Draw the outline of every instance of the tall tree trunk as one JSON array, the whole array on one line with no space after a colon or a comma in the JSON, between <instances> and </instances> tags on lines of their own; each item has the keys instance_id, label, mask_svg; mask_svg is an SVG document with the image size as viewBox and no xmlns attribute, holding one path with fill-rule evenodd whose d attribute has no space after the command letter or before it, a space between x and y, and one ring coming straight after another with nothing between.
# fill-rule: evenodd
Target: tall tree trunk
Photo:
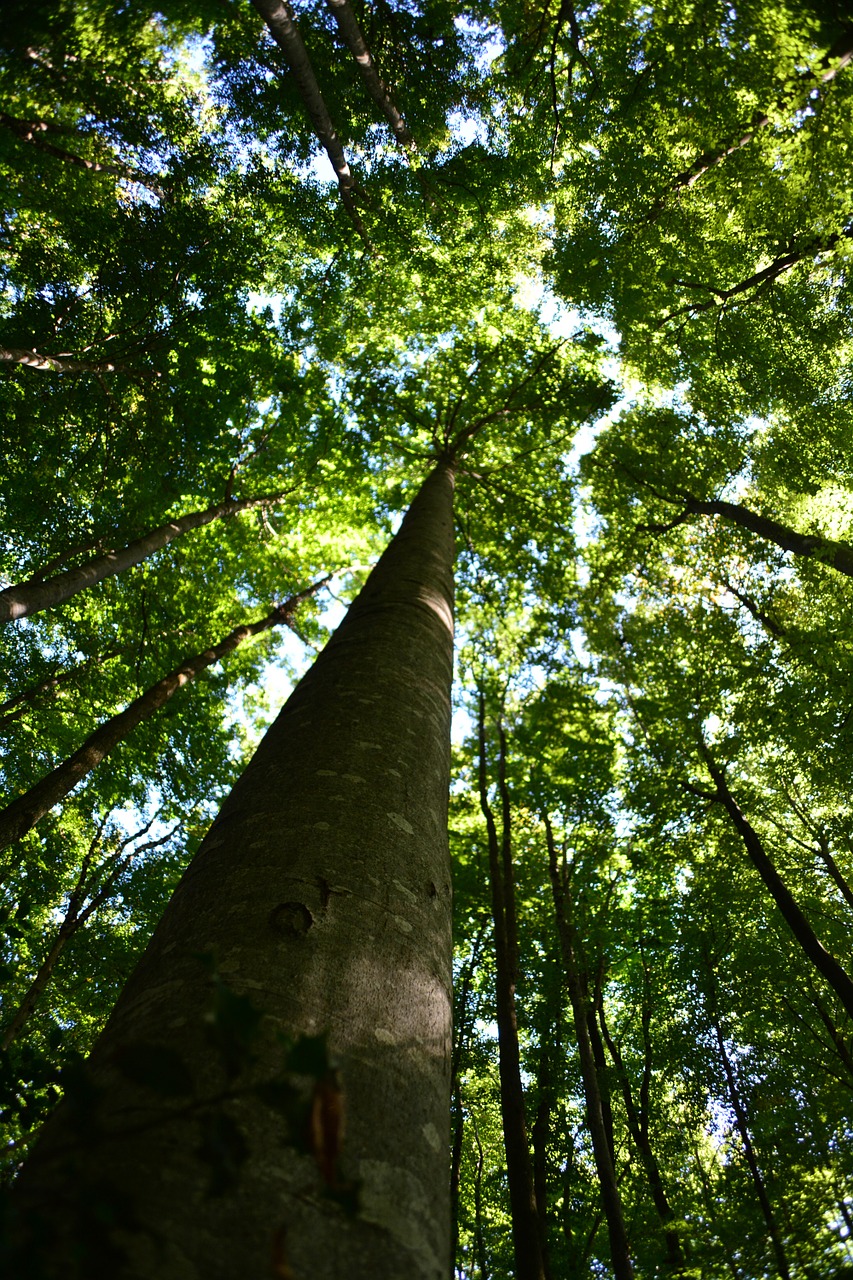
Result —
<instances>
[{"instance_id":1,"label":"tall tree trunk","mask_svg":"<svg viewBox=\"0 0 853 1280\"><path fill-rule=\"evenodd\" d=\"M781 1280L790 1280L790 1271L785 1249L752 1143L747 1117L740 1095L732 1066L725 1045L725 1039L716 1006L716 995L712 990L710 1002L710 1015L725 1076L730 1101L735 1114L736 1125L741 1138L745 1158L770 1239ZM708 961L708 974L710 981L714 983L713 972Z\"/></svg>"},{"instance_id":2,"label":"tall tree trunk","mask_svg":"<svg viewBox=\"0 0 853 1280\"><path fill-rule=\"evenodd\" d=\"M496 824L489 801L486 762L485 697L481 690L479 700L479 791L481 808L487 824L490 877L494 926L496 1011L502 1124L506 1159L516 1280L544 1280L544 1268L525 1112L525 1101L521 1073L515 994L517 982L518 946L512 861L509 801L505 773L505 736L500 730L499 788L502 811L502 840L498 840Z\"/></svg>"},{"instance_id":3,"label":"tall tree trunk","mask_svg":"<svg viewBox=\"0 0 853 1280\"><path fill-rule=\"evenodd\" d=\"M717 798L726 810L732 822L742 839L748 855L804 953L832 987L849 1015L853 1018L853 981L837 960L825 949L778 873L758 834L747 820L729 789L724 772L716 765L705 743L700 739L700 751L717 789Z\"/></svg>"},{"instance_id":4,"label":"tall tree trunk","mask_svg":"<svg viewBox=\"0 0 853 1280\"><path fill-rule=\"evenodd\" d=\"M65 571L45 581L38 577L9 587L0 592L0 622L12 621L61 604L77 593L107 578L118 575L146 559L181 535L219 519L235 515L240 512L270 506L282 498L282 493L253 498L223 501L201 511L192 512L161 525L117 550L112 550L94 557L82 565Z\"/></svg>"},{"instance_id":5,"label":"tall tree trunk","mask_svg":"<svg viewBox=\"0 0 853 1280\"><path fill-rule=\"evenodd\" d=\"M545 1280L551 1280L552 1272L549 1243L548 1200L548 1153L552 1138L552 1121L555 1099L555 1088L553 1080L553 1062L560 1062L563 1056L562 1039L562 980L561 967L556 956L552 956L543 974L542 1020L538 1027L539 1051L536 1087L538 1101L531 1131L533 1158L533 1183Z\"/></svg>"},{"instance_id":6,"label":"tall tree trunk","mask_svg":"<svg viewBox=\"0 0 853 1280\"><path fill-rule=\"evenodd\" d=\"M177 668L157 682L122 711L99 726L74 753L63 761L46 776L0 812L0 850L20 839L30 830L138 726L162 707L186 684L245 641L273 627L289 622L298 603L327 582L326 578L288 600L258 622L235 628L214 646L186 660Z\"/></svg>"},{"instance_id":7,"label":"tall tree trunk","mask_svg":"<svg viewBox=\"0 0 853 1280\"><path fill-rule=\"evenodd\" d=\"M543 814L549 857L549 868L562 956L575 1027L589 1130L607 1225L615 1280L633 1280L633 1271L613 1158L612 1128L608 1126L608 1107L604 1100L590 1034L590 1014L592 1006L585 976L581 972L578 959L576 932L572 918L571 904L564 875L559 863L552 827L547 814Z\"/></svg>"},{"instance_id":8,"label":"tall tree trunk","mask_svg":"<svg viewBox=\"0 0 853 1280\"><path fill-rule=\"evenodd\" d=\"M358 233L368 248L372 246L355 204L354 197L356 184L341 143L318 83L303 40L295 21L292 6L285 0L252 0L253 5L265 22L274 39L283 52L315 134L323 147L337 177L341 199Z\"/></svg>"},{"instance_id":9,"label":"tall tree trunk","mask_svg":"<svg viewBox=\"0 0 853 1280\"><path fill-rule=\"evenodd\" d=\"M416 149L414 139L393 100L387 86L380 77L365 39L349 0L326 0L334 17L343 41L355 59L366 88L374 102L385 116L397 142L404 152Z\"/></svg>"},{"instance_id":10,"label":"tall tree trunk","mask_svg":"<svg viewBox=\"0 0 853 1280\"><path fill-rule=\"evenodd\" d=\"M685 510L688 515L716 515L763 538L796 555L813 558L834 569L849 576L853 576L853 547L846 543L834 541L818 535L806 535L767 517L761 515L740 504L721 500L702 501L688 496L685 501Z\"/></svg>"},{"instance_id":11,"label":"tall tree trunk","mask_svg":"<svg viewBox=\"0 0 853 1280\"><path fill-rule=\"evenodd\" d=\"M89 1280L113 1241L121 1244L128 1258L109 1270L119 1280L223 1280L272 1276L317 1280L445 1280L449 1245L447 1162L451 1041L450 873L446 826L450 747L450 691L453 650L453 465L443 460L432 472L341 626L292 694L228 799L181 883L93 1053L89 1068L98 1088L97 1129L77 1133L73 1107L59 1109L22 1173L16 1199L28 1220L50 1221L64 1235L108 1193L127 1207L123 1227L76 1239L77 1255L52 1247L50 1276ZM134 1045L158 1045L179 1056L201 1100L222 1091L223 1067L209 1040L210 976L198 956L213 951L232 989L231 1002L248 995L263 1015L247 1064L199 1139L198 1112L133 1083L117 1069ZM289 1138L272 1096L255 1082L288 1079L282 1037L310 1049L323 1034L337 1068L341 1092L318 1082L312 1096L307 1154L299 1125ZM221 1195L209 1196L209 1154L227 1139L241 1164ZM342 1132L340 1111L331 1092L346 1105L346 1126L338 1169L329 1157ZM356 1189L359 1205L343 1208L335 1201Z\"/></svg>"},{"instance_id":12,"label":"tall tree trunk","mask_svg":"<svg viewBox=\"0 0 853 1280\"><path fill-rule=\"evenodd\" d=\"M620 1050L610 1034L602 1000L598 999L598 1014L602 1033L615 1069L623 1099L629 1131L640 1156L646 1176L652 1201L659 1218L667 1250L666 1265L674 1275L684 1274L685 1256L676 1225L676 1217L666 1193L659 1165L650 1140L648 1107L651 1072L651 1043L649 1032L651 1005L647 982L645 982L643 1005L641 1013L644 1049L644 1063L639 1106L635 1100L629 1076Z\"/></svg>"}]
</instances>

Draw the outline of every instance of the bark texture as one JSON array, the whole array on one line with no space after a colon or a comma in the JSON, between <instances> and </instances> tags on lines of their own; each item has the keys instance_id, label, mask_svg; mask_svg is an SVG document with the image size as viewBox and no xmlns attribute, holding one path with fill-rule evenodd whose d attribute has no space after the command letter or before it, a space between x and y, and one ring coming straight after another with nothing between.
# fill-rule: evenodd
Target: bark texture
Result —
<instances>
[{"instance_id":1,"label":"bark texture","mask_svg":"<svg viewBox=\"0 0 853 1280\"><path fill-rule=\"evenodd\" d=\"M355 204L354 195L356 184L341 142L324 99L303 40L295 21L292 7L284 0L252 0L253 5L264 20L272 36L283 52L315 134L323 147L337 177L341 199L356 229L368 248L372 246Z\"/></svg>"},{"instance_id":2,"label":"bark texture","mask_svg":"<svg viewBox=\"0 0 853 1280\"><path fill-rule=\"evenodd\" d=\"M226 1280L292 1276L297 1280L444 1280L448 1269L448 1164L451 1021L450 873L446 829L452 660L453 467L443 462L431 475L338 631L288 701L230 796L178 888L93 1055L92 1069L103 1091L96 1116L105 1142L76 1141L69 1109L54 1117L21 1177L18 1202L27 1218L60 1219L72 1189L108 1184L124 1193L137 1227L113 1232L128 1256L109 1273L118 1280ZM347 1116L340 1177L360 1184L360 1206L350 1213L332 1201L314 1159L291 1145L280 1114L256 1093L243 1092L228 1104L247 1154L232 1186L217 1197L207 1195L209 1168L200 1156L197 1118L129 1083L112 1068L116 1052L130 1042L163 1043L186 1063L200 1097L221 1086L221 1070L204 1031L211 984L197 953L215 951L222 979L264 1013L251 1073L262 1078L280 1070L282 1049L275 1032L298 1038L325 1032L336 1061ZM94 1270L63 1264L62 1280L88 1280Z\"/></svg>"},{"instance_id":3,"label":"bark texture","mask_svg":"<svg viewBox=\"0 0 853 1280\"><path fill-rule=\"evenodd\" d=\"M167 703L178 690L243 642L277 625L288 622L298 602L323 584L319 583L275 609L259 622L235 628L216 645L190 658L151 687L121 712L100 725L73 754L63 761L44 778L0 812L0 850L21 838L126 738L137 726Z\"/></svg>"},{"instance_id":4,"label":"bark texture","mask_svg":"<svg viewBox=\"0 0 853 1280\"><path fill-rule=\"evenodd\" d=\"M95 556L81 566L67 570L46 580L41 577L8 587L0 593L0 622L12 621L61 604L77 593L109 577L116 576L151 556L177 537L220 518L233 516L239 512L272 505L281 498L282 493L255 498L223 501L204 510L190 513L164 524L129 543L125 547Z\"/></svg>"}]
</instances>

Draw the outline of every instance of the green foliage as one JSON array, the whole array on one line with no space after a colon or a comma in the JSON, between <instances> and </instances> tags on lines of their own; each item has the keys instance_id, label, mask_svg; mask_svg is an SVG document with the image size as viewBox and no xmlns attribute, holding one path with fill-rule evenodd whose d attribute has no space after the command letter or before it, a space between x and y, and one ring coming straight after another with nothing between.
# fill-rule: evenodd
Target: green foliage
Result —
<instances>
[{"instance_id":1,"label":"green foliage","mask_svg":"<svg viewBox=\"0 0 853 1280\"><path fill-rule=\"evenodd\" d=\"M490 798L497 809L498 710L502 708L521 963L515 995L528 1127L552 1275L580 1280L609 1273L610 1255L553 886L566 886L576 974L602 1045L598 1073L612 1116L614 1159L636 1275L837 1277L849 1271L853 1218L850 1022L772 902L713 786L709 754L822 944L846 966L852 897L850 581L830 565L689 503L733 503L804 535L853 543L850 447L850 20L840 6L669 1L571 6L482 0L463 13L440 2L354 6L376 63L418 146L404 159L368 95L324 3L301 5L296 18L353 172L368 249L333 186L286 62L250 5L58 3L7 6L0 43L0 455L0 587L66 569L223 498L280 497L182 536L134 568L4 630L0 783L11 801L166 673L331 572L334 600L346 605L438 453L457 445L459 724L487 697ZM303 602L289 634L271 630L207 669L141 726L3 859L2 1027L27 1013L0 1060L9 1177L59 1094L90 1125L99 1103L83 1059L215 811L281 698L327 632L329 595ZM487 838L477 792L476 747L457 733L450 821L456 880L455 1168L459 1280L513 1274L501 1114ZM355 1213L359 1191L321 1163L311 1130L313 1107L334 1103L339 1083L323 1037L280 1045L281 1073L253 1078L263 1013L209 962L212 1006L205 1028L220 1092L204 1093L166 1046L128 1044L114 1065L134 1087L188 1113L214 1196L237 1181L248 1150L232 1104L242 1090L270 1109L286 1140L317 1161L321 1192ZM85 1221L128 1212L106 1189ZM668 1229L685 1255L675 1267Z\"/></svg>"}]
</instances>

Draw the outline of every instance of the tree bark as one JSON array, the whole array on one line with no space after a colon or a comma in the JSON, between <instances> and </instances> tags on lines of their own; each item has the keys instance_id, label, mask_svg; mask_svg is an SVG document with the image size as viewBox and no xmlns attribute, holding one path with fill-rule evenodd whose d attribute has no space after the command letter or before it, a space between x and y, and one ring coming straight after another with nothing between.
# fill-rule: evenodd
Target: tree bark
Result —
<instances>
[{"instance_id":1,"label":"tree bark","mask_svg":"<svg viewBox=\"0 0 853 1280\"><path fill-rule=\"evenodd\" d=\"M66 373L90 373L100 374L118 371L122 366L109 361L93 361L77 360L64 356L57 357L38 352L34 349L5 348L0 346L0 362L20 364L40 371Z\"/></svg>"},{"instance_id":2,"label":"tree bark","mask_svg":"<svg viewBox=\"0 0 853 1280\"><path fill-rule=\"evenodd\" d=\"M164 189L156 183L150 176L132 168L118 163L103 163L85 158L50 143L43 135L49 132L59 132L48 122L43 120L27 122L0 112L0 124L8 129L18 137L44 153L79 168L92 173L102 172L143 186L161 199L165 196Z\"/></svg>"},{"instance_id":3,"label":"tree bark","mask_svg":"<svg viewBox=\"0 0 853 1280\"><path fill-rule=\"evenodd\" d=\"M742 839L748 855L804 953L832 987L849 1015L853 1018L853 981L837 960L825 949L778 873L759 836L743 814L729 789L724 773L714 762L706 745L700 739L700 751L717 789L717 798L726 810Z\"/></svg>"},{"instance_id":4,"label":"tree bark","mask_svg":"<svg viewBox=\"0 0 853 1280\"><path fill-rule=\"evenodd\" d=\"M348 0L327 0L327 4L334 17L343 41L355 59L366 88L374 102L385 116L399 146L405 151L415 150L415 141L402 116L394 103L388 88L381 78L376 67L360 26Z\"/></svg>"},{"instance_id":5,"label":"tree bark","mask_svg":"<svg viewBox=\"0 0 853 1280\"><path fill-rule=\"evenodd\" d=\"M559 863L551 824L547 814L543 814L549 857L549 868L565 975L571 1004L578 1048L589 1130L607 1225L615 1280L633 1280L633 1271L613 1158L612 1131L608 1131L606 1111L589 1031L591 1006L587 984L580 971L577 956L577 944L567 888Z\"/></svg>"},{"instance_id":6,"label":"tree bark","mask_svg":"<svg viewBox=\"0 0 853 1280\"><path fill-rule=\"evenodd\" d=\"M453 465L443 460L432 472L341 626L293 693L226 802L182 881L93 1053L90 1069L99 1090L97 1143L91 1126L77 1138L72 1107L60 1108L24 1169L16 1193L20 1211L70 1236L82 1203L93 1204L104 1186L121 1195L133 1214L132 1226L104 1227L91 1247L102 1261L111 1240L120 1242L127 1256L108 1273L119 1280L223 1280L274 1275L323 1280L446 1280L449 1242L448 1165L451 1010L450 870L446 831L453 645ZM198 953L212 953L236 996L248 996L263 1015L246 1072L252 1081L282 1078L282 1035L291 1043L326 1033L347 1113L339 1177L321 1168L314 1126L308 1154L267 1098L247 1087L224 1103L246 1156L230 1186L212 1198L196 1114L125 1079L113 1065L123 1045L155 1042L180 1056L202 1099L221 1086L222 1069L205 1033L212 984ZM89 1280L94 1268L54 1243L48 1276ZM332 1193L358 1184L358 1206L342 1210ZM331 1113L322 1136L341 1137Z\"/></svg>"},{"instance_id":7,"label":"tree bark","mask_svg":"<svg viewBox=\"0 0 853 1280\"><path fill-rule=\"evenodd\" d=\"M0 850L20 839L126 738L137 726L167 703L179 689L246 640L280 624L289 622L297 603L326 583L328 577L279 606L258 622L235 628L216 645L188 659L177 668L157 682L122 711L99 726L74 753L63 761L49 774L0 812Z\"/></svg>"},{"instance_id":8,"label":"tree bark","mask_svg":"<svg viewBox=\"0 0 853 1280\"><path fill-rule=\"evenodd\" d=\"M689 496L684 504L687 514L706 515L717 515L728 521L748 530L794 554L813 558L846 575L853 576L853 547L843 542L838 542L815 535L804 535L778 522L758 514L739 504L719 500L701 501Z\"/></svg>"},{"instance_id":9,"label":"tree bark","mask_svg":"<svg viewBox=\"0 0 853 1280\"><path fill-rule=\"evenodd\" d=\"M499 787L502 814L502 837L499 842L494 816L488 798L485 721L485 698L481 689L479 700L479 788L480 804L487 826L495 953L495 988L501 1111L509 1193L516 1280L544 1280L545 1274L526 1120L524 1090L522 1083L515 994L517 984L518 946L512 861L509 799L505 773L505 737L501 726L500 737Z\"/></svg>"},{"instance_id":10,"label":"tree bark","mask_svg":"<svg viewBox=\"0 0 853 1280\"><path fill-rule=\"evenodd\" d=\"M291 7L285 0L251 0L254 6L265 22L274 39L283 52L315 134L325 151L337 178L341 199L356 229L368 248L372 248L371 243L355 205L354 196L356 185L339 137L323 97Z\"/></svg>"},{"instance_id":11,"label":"tree bark","mask_svg":"<svg viewBox=\"0 0 853 1280\"><path fill-rule=\"evenodd\" d=\"M752 1143L746 1114L740 1097L731 1063L727 1053L721 1025L715 1009L716 1000L712 998L712 1022L725 1075L730 1099L743 1146L743 1151L771 1242L781 1280L790 1280L790 1271L784 1246Z\"/></svg>"},{"instance_id":12,"label":"tree bark","mask_svg":"<svg viewBox=\"0 0 853 1280\"><path fill-rule=\"evenodd\" d=\"M651 1143L649 1131L648 1097L651 1072L651 1042L648 1033L651 1014L651 1005L645 992L641 1015L643 1030L644 1052L644 1065L640 1105L636 1103L627 1070L618 1045L613 1041L607 1024L602 999L598 1000L598 1015L602 1034L615 1069L623 1099L629 1131L640 1156L646 1176L652 1201L659 1218L667 1250L666 1264L672 1274L683 1275L686 1262L684 1251L676 1226L676 1218L667 1196L658 1162Z\"/></svg>"},{"instance_id":13,"label":"tree bark","mask_svg":"<svg viewBox=\"0 0 853 1280\"><path fill-rule=\"evenodd\" d=\"M178 537L215 520L273 504L285 495L278 493L261 497L218 503L202 511L192 512L168 522L132 541L124 547L94 557L81 566L67 570L45 581L35 578L9 587L0 592L0 622L12 621L61 604L77 593L109 577L116 576L146 559Z\"/></svg>"}]
</instances>

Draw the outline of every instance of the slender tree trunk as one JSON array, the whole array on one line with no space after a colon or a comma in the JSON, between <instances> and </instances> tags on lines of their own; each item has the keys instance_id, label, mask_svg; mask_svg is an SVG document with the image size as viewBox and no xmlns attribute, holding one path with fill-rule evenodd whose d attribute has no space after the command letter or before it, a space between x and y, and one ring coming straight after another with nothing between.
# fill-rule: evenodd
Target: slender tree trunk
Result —
<instances>
[{"instance_id":1,"label":"slender tree trunk","mask_svg":"<svg viewBox=\"0 0 853 1280\"><path fill-rule=\"evenodd\" d=\"M235 628L217 644L187 660L152 686L125 709L99 726L74 753L63 761L49 774L0 812L0 850L20 839L126 738L136 727L166 704L184 685L246 640L280 624L289 622L298 603L326 583L327 578L279 606L259 622Z\"/></svg>"},{"instance_id":2,"label":"slender tree trunk","mask_svg":"<svg viewBox=\"0 0 853 1280\"><path fill-rule=\"evenodd\" d=\"M90 1070L98 1088L97 1143L91 1125L76 1137L74 1108L66 1105L51 1121L19 1180L17 1202L28 1222L37 1217L69 1235L82 1212L108 1193L126 1206L125 1227L77 1241L78 1254L53 1246L48 1277L88 1280L115 1241L128 1255L108 1273L120 1280L222 1280L293 1276L301 1280L446 1280L449 1240L447 1163L451 1042L450 873L446 826L449 773L453 582L452 464L444 460L435 468L341 626L291 696L234 789L185 875L93 1054ZM223 1068L209 1039L210 977L198 954L213 952L236 1000L247 995L263 1015L246 1065L200 1145L198 1113L134 1084L117 1071L122 1048L154 1043L179 1056L201 1100L221 1089ZM282 1037L308 1049L324 1034L336 1068L346 1121L338 1169L328 1167L343 1125L327 1089L314 1088L306 1154L299 1126L289 1137L273 1093L259 1092L254 1082L286 1078ZM212 1135L229 1135L241 1160L231 1183L217 1196L208 1195ZM358 1192L358 1205L342 1209L335 1197Z\"/></svg>"},{"instance_id":3,"label":"slender tree trunk","mask_svg":"<svg viewBox=\"0 0 853 1280\"><path fill-rule=\"evenodd\" d=\"M452 1130L450 1187L451 1233L450 1268L452 1276L456 1267L459 1237L459 1216L464 1129L464 1113L460 1075L462 1063L467 1050L467 1044L470 1025L469 1002L471 983L479 959L488 920L484 919L475 939L470 956L464 968L461 984L457 984L455 992L452 1062L451 1066Z\"/></svg>"},{"instance_id":4,"label":"slender tree trunk","mask_svg":"<svg viewBox=\"0 0 853 1280\"><path fill-rule=\"evenodd\" d=\"M790 1271L784 1246L752 1143L746 1114L739 1093L733 1070L725 1046L725 1041L720 1021L713 1007L717 1001L712 999L712 1023L727 1083L730 1100L735 1113L736 1123L741 1139L745 1157L771 1242L781 1280L790 1280Z\"/></svg>"},{"instance_id":5,"label":"slender tree trunk","mask_svg":"<svg viewBox=\"0 0 853 1280\"><path fill-rule=\"evenodd\" d=\"M23 1029L51 981L55 967L66 946L102 904L112 896L122 873L139 854L151 851L172 837L174 830L122 856L120 852L143 832L138 832L126 838L119 847L119 851L105 877L98 883L99 869L91 876L91 865L101 841L105 822L98 830L83 861L76 884L69 895L64 917L32 982L18 1008L9 1020L0 1039L0 1046L6 1050Z\"/></svg>"},{"instance_id":6,"label":"slender tree trunk","mask_svg":"<svg viewBox=\"0 0 853 1280\"><path fill-rule=\"evenodd\" d=\"M27 122L0 112L0 124L12 132L18 137L44 153L79 168L92 173L102 172L143 186L160 198L164 197L164 190L150 176L132 168L118 163L104 163L79 156L49 142L43 135L49 132L58 132L46 121Z\"/></svg>"},{"instance_id":7,"label":"slender tree trunk","mask_svg":"<svg viewBox=\"0 0 853 1280\"><path fill-rule=\"evenodd\" d=\"M326 0L334 17L343 41L355 59L367 90L374 102L385 116L397 142L404 151L415 150L415 142L401 114L394 103L388 88L380 77L354 12L348 0Z\"/></svg>"},{"instance_id":8,"label":"slender tree trunk","mask_svg":"<svg viewBox=\"0 0 853 1280\"><path fill-rule=\"evenodd\" d=\"M93 373L100 374L118 371L122 366L109 361L85 361L63 356L53 356L38 352L34 349L8 348L0 347L0 362L19 364L44 372L73 373Z\"/></svg>"},{"instance_id":9,"label":"slender tree trunk","mask_svg":"<svg viewBox=\"0 0 853 1280\"><path fill-rule=\"evenodd\" d=\"M825 949L784 883L758 835L742 812L729 789L724 773L715 763L705 743L700 740L700 751L717 789L717 796L740 835L751 860L804 953L835 991L849 1015L853 1018L853 981L836 959Z\"/></svg>"},{"instance_id":10,"label":"slender tree trunk","mask_svg":"<svg viewBox=\"0 0 853 1280\"><path fill-rule=\"evenodd\" d=\"M567 887L559 865L552 827L548 815L543 815L548 845L550 874L563 962L575 1027L590 1135L608 1231L615 1280L633 1280L633 1271L613 1158L612 1129L608 1130L607 1113L590 1036L590 1020L591 1003L586 981L581 975L577 955L577 945Z\"/></svg>"},{"instance_id":11,"label":"slender tree trunk","mask_svg":"<svg viewBox=\"0 0 853 1280\"><path fill-rule=\"evenodd\" d=\"M341 199L356 229L368 248L372 247L354 201L356 184L341 143L318 83L304 43L295 21L292 6L285 0L251 0L254 6L265 22L274 39L283 52L315 134L325 151L337 178Z\"/></svg>"},{"instance_id":12,"label":"slender tree trunk","mask_svg":"<svg viewBox=\"0 0 853 1280\"><path fill-rule=\"evenodd\" d=\"M94 557L82 565L65 571L45 581L39 577L9 587L0 592L0 622L12 621L61 604L77 593L107 578L118 575L146 559L181 535L219 519L235 515L240 512L269 506L280 500L283 493L218 503L202 511L192 512L161 525L117 550L113 550Z\"/></svg>"},{"instance_id":13,"label":"slender tree trunk","mask_svg":"<svg viewBox=\"0 0 853 1280\"><path fill-rule=\"evenodd\" d=\"M482 1143L475 1121L472 1126L477 1153L477 1159L475 1165L474 1200L475 1222L473 1252L478 1271L478 1280L490 1280L490 1273L485 1243L485 1238L483 1218L483 1195L482 1186L483 1182L484 1154Z\"/></svg>"},{"instance_id":14,"label":"slender tree trunk","mask_svg":"<svg viewBox=\"0 0 853 1280\"><path fill-rule=\"evenodd\" d=\"M501 1108L508 1181L516 1280L544 1280L544 1270L525 1112L525 1101L521 1073L515 994L517 982L517 958L518 950L512 862L509 806L505 775L505 737L500 731L499 789L503 814L502 839L499 843L494 816L489 802L486 765L485 698L481 690L479 701L479 791L481 808L487 824L495 951L495 986Z\"/></svg>"},{"instance_id":15,"label":"slender tree trunk","mask_svg":"<svg viewBox=\"0 0 853 1280\"><path fill-rule=\"evenodd\" d=\"M553 1274L550 1257L548 1223L548 1151L551 1140L552 1119L555 1096L552 1061L560 1061L563 1055L561 1024L562 986L559 962L554 958L545 971L542 1024L538 1027L539 1049L536 1090L538 1102L531 1132L533 1159L533 1183L545 1280L550 1280Z\"/></svg>"},{"instance_id":16,"label":"slender tree trunk","mask_svg":"<svg viewBox=\"0 0 853 1280\"><path fill-rule=\"evenodd\" d=\"M687 513L693 515L715 515L748 530L790 552L818 560L825 565L849 576L853 576L853 547L846 543L833 541L817 535L804 535L791 528L761 515L740 504L720 500L702 501L689 496L685 504Z\"/></svg>"},{"instance_id":17,"label":"slender tree trunk","mask_svg":"<svg viewBox=\"0 0 853 1280\"><path fill-rule=\"evenodd\" d=\"M611 1098L607 1075L607 1062L601 1037L595 1015L595 1008L600 999L600 993L597 989L592 995L588 995L588 978L581 973L580 978L585 997L587 1030L601 1102L601 1109L612 1165L616 1169L616 1154L615 1131Z\"/></svg>"},{"instance_id":18,"label":"slender tree trunk","mask_svg":"<svg viewBox=\"0 0 853 1280\"><path fill-rule=\"evenodd\" d=\"M666 1193L659 1165L650 1141L648 1107L648 1083L651 1073L651 1043L648 1033L648 1020L650 1016L650 1003L644 998L643 1011L644 1068L640 1107L636 1103L627 1070L619 1048L610 1035L605 1016L603 1001L598 1000L598 1012L601 1030L616 1072L622 1094L629 1131L641 1158L653 1204L658 1215L667 1249L667 1266L674 1275L682 1275L685 1265L685 1255L675 1224L676 1218Z\"/></svg>"},{"instance_id":19,"label":"slender tree trunk","mask_svg":"<svg viewBox=\"0 0 853 1280\"><path fill-rule=\"evenodd\" d=\"M76 931L74 925L69 923L66 917L55 936L54 939L31 984L17 1009L4 1029L0 1045L6 1051L29 1019L37 1004L50 982L55 966L71 936Z\"/></svg>"},{"instance_id":20,"label":"slender tree trunk","mask_svg":"<svg viewBox=\"0 0 853 1280\"><path fill-rule=\"evenodd\" d=\"M838 865L831 852L828 838L824 831L817 835L818 845L818 853L840 894L849 907L853 908L853 890Z\"/></svg>"}]
</instances>

